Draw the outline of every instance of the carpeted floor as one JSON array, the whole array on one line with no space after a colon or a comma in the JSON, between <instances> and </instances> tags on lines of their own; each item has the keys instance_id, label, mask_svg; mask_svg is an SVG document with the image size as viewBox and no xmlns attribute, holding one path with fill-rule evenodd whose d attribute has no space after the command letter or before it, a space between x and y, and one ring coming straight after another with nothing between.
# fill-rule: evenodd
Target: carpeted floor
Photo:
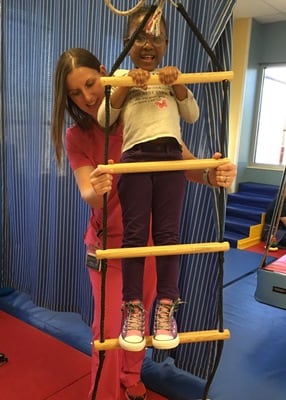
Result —
<instances>
[{"instance_id":1,"label":"carpeted floor","mask_svg":"<svg viewBox=\"0 0 286 400\"><path fill-rule=\"evenodd\" d=\"M253 252L263 255L265 251L265 242L261 242L253 246L249 247L243 250ZM286 254L286 249L279 249L276 251L268 251L268 255L272 256L276 258L279 258Z\"/></svg>"},{"instance_id":2,"label":"carpeted floor","mask_svg":"<svg viewBox=\"0 0 286 400\"><path fill-rule=\"evenodd\" d=\"M32 326L4 312L0 311L0 351L8 357L8 362L0 367L0 398L4 400L73 400L86 399L88 392L90 380L90 357Z\"/></svg>"},{"instance_id":3,"label":"carpeted floor","mask_svg":"<svg viewBox=\"0 0 286 400\"><path fill-rule=\"evenodd\" d=\"M5 354L8 358L8 362L0 366L0 400L83 400L87 399L90 383L90 357L57 339L26 323L0 310L0 352ZM166 400L166 398L152 391L148 391L148 400ZM122 400L126 398L122 390Z\"/></svg>"},{"instance_id":4,"label":"carpeted floor","mask_svg":"<svg viewBox=\"0 0 286 400\"><path fill-rule=\"evenodd\" d=\"M279 400L285 398L286 388L285 334L286 326L286 311L256 301L254 296L257 282L257 273L264 250L263 244L255 248L244 250L231 249L225 253L224 280L224 327L230 330L232 336L225 344L222 358L208 396L213 400ZM7 354L9 361L6 365L0 366L0 400L86 400L89 383L89 356L69 346L70 342L74 342L74 347L79 348L83 342L88 342L90 333L88 327L83 328L78 318L70 313L56 313L35 307L21 293L11 293L0 298L0 309L15 315L38 326L53 336L57 333L67 344L11 316L4 312L0 312L0 351ZM196 389L201 382L195 382L190 374L175 367L172 359L162 364L153 363L147 356L142 372L144 381L150 389L160 393L170 400L197 400ZM164 400L161 396L148 392L148 400ZM268 253L267 264L271 263L280 253ZM43 316L48 312L48 317Z\"/></svg>"}]
</instances>

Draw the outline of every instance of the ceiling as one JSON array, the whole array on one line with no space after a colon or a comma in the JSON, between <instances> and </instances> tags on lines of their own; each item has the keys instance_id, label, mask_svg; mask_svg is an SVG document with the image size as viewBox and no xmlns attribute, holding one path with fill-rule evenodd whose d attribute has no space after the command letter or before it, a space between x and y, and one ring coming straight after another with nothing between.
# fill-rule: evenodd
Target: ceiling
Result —
<instances>
[{"instance_id":1,"label":"ceiling","mask_svg":"<svg viewBox=\"0 0 286 400\"><path fill-rule=\"evenodd\" d=\"M253 18L261 23L269 23L281 21L286 21L286 0L236 0L236 3L234 7L234 18Z\"/></svg>"}]
</instances>

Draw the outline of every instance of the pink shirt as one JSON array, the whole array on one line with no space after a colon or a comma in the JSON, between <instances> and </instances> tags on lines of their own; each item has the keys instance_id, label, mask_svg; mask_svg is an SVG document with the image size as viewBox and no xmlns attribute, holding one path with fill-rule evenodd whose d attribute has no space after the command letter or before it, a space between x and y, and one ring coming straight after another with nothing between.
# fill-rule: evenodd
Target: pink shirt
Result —
<instances>
[{"instance_id":1,"label":"pink shirt","mask_svg":"<svg viewBox=\"0 0 286 400\"><path fill-rule=\"evenodd\" d=\"M83 131L77 124L67 129L66 134L66 149L70 165L73 171L84 166L93 166L94 168L99 164L104 164L104 131L96 125L89 131ZM121 247L122 237L122 232L121 209L117 193L117 175L114 175L113 182L113 187L111 192L108 197L108 219L107 230L108 234L107 243L107 247L112 248L117 247ZM102 221L103 213L102 209L94 209L93 207L85 235L84 241L86 245L90 245L98 247L99 240L97 234L102 228ZM122 141L122 127L117 127L115 132L110 134L109 139L109 150L108 159L113 159L115 163L120 161Z\"/></svg>"}]
</instances>

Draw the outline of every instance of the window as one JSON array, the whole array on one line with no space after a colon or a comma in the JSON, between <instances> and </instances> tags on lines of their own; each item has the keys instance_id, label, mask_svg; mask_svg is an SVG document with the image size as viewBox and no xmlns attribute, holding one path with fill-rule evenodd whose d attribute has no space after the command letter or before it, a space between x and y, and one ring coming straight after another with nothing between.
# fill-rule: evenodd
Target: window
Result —
<instances>
[{"instance_id":1,"label":"window","mask_svg":"<svg viewBox=\"0 0 286 400\"><path fill-rule=\"evenodd\" d=\"M286 165L286 131L286 65L273 65L262 67L261 80L261 87L260 98L257 116L255 149L253 160L255 164L282 165Z\"/></svg>"}]
</instances>

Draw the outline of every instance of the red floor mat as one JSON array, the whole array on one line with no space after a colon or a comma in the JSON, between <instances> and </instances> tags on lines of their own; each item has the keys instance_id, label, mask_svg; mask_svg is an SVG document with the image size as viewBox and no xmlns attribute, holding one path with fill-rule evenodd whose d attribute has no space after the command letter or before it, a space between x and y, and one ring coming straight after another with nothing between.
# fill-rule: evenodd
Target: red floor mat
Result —
<instances>
[{"instance_id":1,"label":"red floor mat","mask_svg":"<svg viewBox=\"0 0 286 400\"><path fill-rule=\"evenodd\" d=\"M0 397L4 400L42 400L47 399L60 400L73 400L86 399L89 387L90 357L33 327L1 311L0 312L0 352L5 353L9 360L7 364L0 366Z\"/></svg>"},{"instance_id":2,"label":"red floor mat","mask_svg":"<svg viewBox=\"0 0 286 400\"><path fill-rule=\"evenodd\" d=\"M153 392L149 390L147 390L147 399L150 400L169 400L165 397L164 397L157 393ZM125 393L124 395L124 390L122 390L121 394L121 398L122 400L126 400Z\"/></svg>"},{"instance_id":3,"label":"red floor mat","mask_svg":"<svg viewBox=\"0 0 286 400\"><path fill-rule=\"evenodd\" d=\"M0 366L0 400L86 400L88 394L90 383L90 357L58 340L34 327L4 312L0 311L0 352L5 354L8 358L8 363L4 365ZM148 400L165 400L166 398L148 390ZM121 400L125 399L123 391Z\"/></svg>"},{"instance_id":4,"label":"red floor mat","mask_svg":"<svg viewBox=\"0 0 286 400\"><path fill-rule=\"evenodd\" d=\"M261 254L263 255L265 250L264 245L265 247L265 242L261 242L255 245L244 249L245 251L249 251ZM279 249L276 251L268 251L268 255L277 258L279 258L286 254L286 249Z\"/></svg>"}]
</instances>

